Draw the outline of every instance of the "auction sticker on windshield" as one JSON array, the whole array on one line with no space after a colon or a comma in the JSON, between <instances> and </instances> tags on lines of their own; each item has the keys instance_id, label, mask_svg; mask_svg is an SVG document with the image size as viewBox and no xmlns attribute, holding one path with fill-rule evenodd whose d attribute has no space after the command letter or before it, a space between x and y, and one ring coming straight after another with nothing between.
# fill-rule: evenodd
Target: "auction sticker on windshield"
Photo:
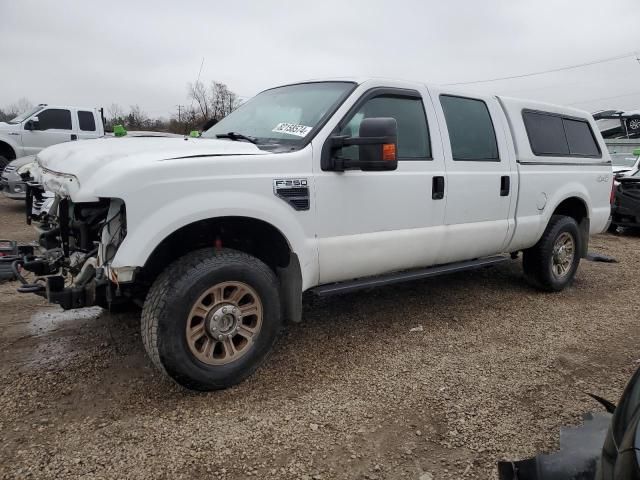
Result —
<instances>
[{"instance_id":1,"label":"auction sticker on windshield","mask_svg":"<svg viewBox=\"0 0 640 480\"><path fill-rule=\"evenodd\" d=\"M285 133L301 137L305 137L312 129L312 127L297 124L285 123L280 123L271 131L278 133Z\"/></svg>"}]
</instances>

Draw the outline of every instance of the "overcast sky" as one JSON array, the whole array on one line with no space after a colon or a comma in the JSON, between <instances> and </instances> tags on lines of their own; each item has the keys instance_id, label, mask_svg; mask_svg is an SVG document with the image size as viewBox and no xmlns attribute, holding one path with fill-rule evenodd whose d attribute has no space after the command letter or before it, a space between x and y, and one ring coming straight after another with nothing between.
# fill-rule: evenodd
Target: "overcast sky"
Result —
<instances>
[{"instance_id":1,"label":"overcast sky","mask_svg":"<svg viewBox=\"0 0 640 480\"><path fill-rule=\"evenodd\" d=\"M186 84L195 80L204 56L201 81L221 80L241 96L251 96L265 88L292 81L329 76L381 76L437 83L463 82L534 72L595 61L640 51L640 1L636 0L413 0L354 0L290 1L286 0L176 1L0 0L0 107L25 97L36 103L100 106L138 104L151 116L170 116L178 104L187 105ZM472 89L574 105L591 111L601 108L640 109L640 63L632 56L621 59L556 73L471 85Z\"/></svg>"}]
</instances>

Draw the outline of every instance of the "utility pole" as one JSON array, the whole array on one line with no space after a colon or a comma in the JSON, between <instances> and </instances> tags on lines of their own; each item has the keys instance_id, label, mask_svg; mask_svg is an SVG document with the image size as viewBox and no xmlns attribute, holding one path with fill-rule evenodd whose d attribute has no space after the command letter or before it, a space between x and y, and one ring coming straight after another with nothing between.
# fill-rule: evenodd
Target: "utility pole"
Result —
<instances>
[{"instance_id":1,"label":"utility pole","mask_svg":"<svg viewBox=\"0 0 640 480\"><path fill-rule=\"evenodd\" d=\"M181 122L181 109L185 107L182 105L177 105L178 111L178 120L180 124Z\"/></svg>"}]
</instances>

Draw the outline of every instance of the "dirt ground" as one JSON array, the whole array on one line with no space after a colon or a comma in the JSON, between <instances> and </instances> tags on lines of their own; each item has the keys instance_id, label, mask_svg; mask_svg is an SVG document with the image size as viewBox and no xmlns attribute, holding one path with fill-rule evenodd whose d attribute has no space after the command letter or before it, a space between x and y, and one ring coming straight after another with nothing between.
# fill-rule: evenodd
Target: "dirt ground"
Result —
<instances>
[{"instance_id":1,"label":"dirt ground","mask_svg":"<svg viewBox=\"0 0 640 480\"><path fill-rule=\"evenodd\" d=\"M557 448L560 426L580 423L582 413L601 409L583 392L593 392L616 401L628 377L640 362L638 288L640 261L640 235L625 234L595 236L590 250L617 257L619 264L583 262L573 287L559 294L540 294L524 284L519 260L488 269L322 300L306 299L303 324L289 326L267 364L246 382L228 391L206 394L190 393L161 378L143 352L136 315L111 315L96 308L65 312L34 296L15 293L16 283L0 284L0 478L159 478L390 479L495 478L498 459L516 459ZM0 203L0 237L32 241L33 230L23 224L22 204L2 199Z\"/></svg>"}]
</instances>

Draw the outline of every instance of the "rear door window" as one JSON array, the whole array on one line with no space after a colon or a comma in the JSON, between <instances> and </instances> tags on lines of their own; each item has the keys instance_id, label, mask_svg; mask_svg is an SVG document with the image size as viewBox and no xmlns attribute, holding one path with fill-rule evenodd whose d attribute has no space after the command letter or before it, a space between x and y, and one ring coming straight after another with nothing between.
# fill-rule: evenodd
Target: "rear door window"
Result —
<instances>
[{"instance_id":1,"label":"rear door window","mask_svg":"<svg viewBox=\"0 0 640 480\"><path fill-rule=\"evenodd\" d=\"M37 115L39 122L38 130L47 130L51 129L66 130L72 130L72 126L71 111L64 109L45 109Z\"/></svg>"},{"instance_id":2,"label":"rear door window","mask_svg":"<svg viewBox=\"0 0 640 480\"><path fill-rule=\"evenodd\" d=\"M85 131L94 132L96 129L95 118L93 113L88 111L78 111L79 127L81 131Z\"/></svg>"},{"instance_id":3,"label":"rear door window","mask_svg":"<svg viewBox=\"0 0 640 480\"><path fill-rule=\"evenodd\" d=\"M445 95L441 95L440 99L446 122L450 140L453 160L458 161L499 161L498 147L492 120L488 108L484 101L477 99Z\"/></svg>"}]
</instances>

